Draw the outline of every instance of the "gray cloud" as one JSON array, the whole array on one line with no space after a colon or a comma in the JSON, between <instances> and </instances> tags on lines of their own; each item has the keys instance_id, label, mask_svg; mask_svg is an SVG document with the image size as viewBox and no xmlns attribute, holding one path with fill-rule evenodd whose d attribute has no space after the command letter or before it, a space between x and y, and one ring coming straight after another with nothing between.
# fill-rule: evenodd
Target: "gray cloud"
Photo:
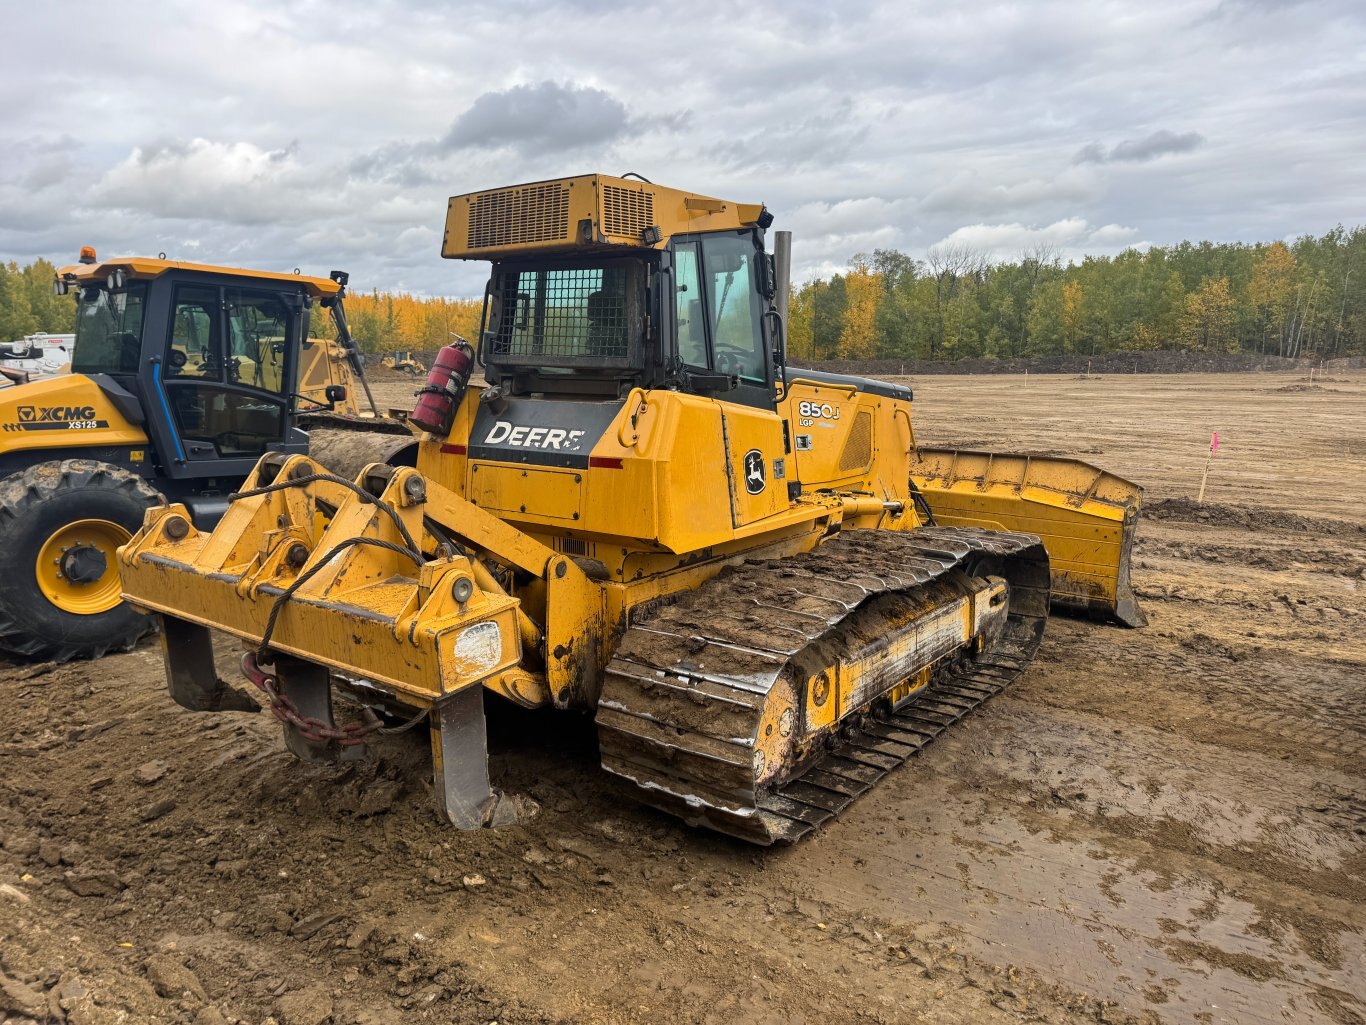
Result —
<instances>
[{"instance_id":1,"label":"gray cloud","mask_svg":"<svg viewBox=\"0 0 1366 1025\"><path fill-rule=\"evenodd\" d=\"M1196 132L1176 133L1166 130L1158 130L1143 138L1136 140L1124 140L1108 149L1098 142L1093 142L1081 148L1073 158L1073 164L1138 163L1149 161L1162 156L1189 152L1203 145L1206 141L1204 136Z\"/></svg>"},{"instance_id":2,"label":"gray cloud","mask_svg":"<svg viewBox=\"0 0 1366 1025\"><path fill-rule=\"evenodd\" d=\"M441 143L442 148L473 147L493 148L506 146L519 150L565 151L600 146L618 138L627 130L629 119L626 105L606 91L593 87L545 81L482 94L455 121Z\"/></svg>"},{"instance_id":3,"label":"gray cloud","mask_svg":"<svg viewBox=\"0 0 1366 1025\"><path fill-rule=\"evenodd\" d=\"M793 228L798 278L839 270L854 252L892 246L916 255L949 237L995 251L1045 238L1070 257L1188 239L1265 240L1366 222L1366 139L1359 53L1366 49L1366 12L1358 0L1149 0L1145 3L985 0L971 8L925 0L869 0L837 9L822 0L767 0L689 9L685 29L661 0L625 15L607 0L515 0L483 7L424 0L329 0L328 32L300 35L296 27L314 14L312 0L241 0L231 5L200 5L169 19L153 5L124 5L117 46L98 33L71 33L40 5L9 5L0 90L0 260L70 259L81 243L128 253L161 251L272 269L351 270L354 287L478 296L487 268L438 258L447 197L465 191L586 171L637 171L658 182L770 207L780 228Z\"/></svg>"}]
</instances>

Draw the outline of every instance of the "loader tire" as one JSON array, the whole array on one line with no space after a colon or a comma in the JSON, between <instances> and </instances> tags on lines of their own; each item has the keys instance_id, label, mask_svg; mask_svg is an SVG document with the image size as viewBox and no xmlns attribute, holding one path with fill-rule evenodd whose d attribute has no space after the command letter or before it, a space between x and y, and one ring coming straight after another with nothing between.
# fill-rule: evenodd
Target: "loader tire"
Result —
<instances>
[{"instance_id":1,"label":"loader tire","mask_svg":"<svg viewBox=\"0 0 1366 1025\"><path fill-rule=\"evenodd\" d=\"M153 628L153 618L138 613L121 600L115 549L140 528L147 508L165 501L145 480L122 468L93 460L73 459L41 463L0 482L0 649L14 654L59 662L98 657L111 650L126 650Z\"/></svg>"}]
</instances>

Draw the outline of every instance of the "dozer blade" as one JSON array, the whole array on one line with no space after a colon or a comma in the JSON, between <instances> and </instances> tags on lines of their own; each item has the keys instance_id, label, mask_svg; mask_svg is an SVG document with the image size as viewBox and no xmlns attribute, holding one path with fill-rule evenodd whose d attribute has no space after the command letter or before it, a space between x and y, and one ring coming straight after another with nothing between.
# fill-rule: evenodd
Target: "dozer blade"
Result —
<instances>
[{"instance_id":1,"label":"dozer blade","mask_svg":"<svg viewBox=\"0 0 1366 1025\"><path fill-rule=\"evenodd\" d=\"M1130 565L1142 490L1138 485L1081 461L1048 456L921 448L913 454L910 477L928 504L937 525L966 526L1034 534L1042 540L1051 562L1053 605L1138 628L1147 624L1131 585Z\"/></svg>"},{"instance_id":2,"label":"dozer blade","mask_svg":"<svg viewBox=\"0 0 1366 1025\"><path fill-rule=\"evenodd\" d=\"M717 577L629 627L605 675L597 720L603 768L633 785L639 799L685 820L759 844L794 841L833 817L958 720L1013 681L1030 662L1042 637L1048 604L1048 557L1035 537L958 528L924 528L904 533L867 530L847 531L812 551L778 561L752 562Z\"/></svg>"}]
</instances>

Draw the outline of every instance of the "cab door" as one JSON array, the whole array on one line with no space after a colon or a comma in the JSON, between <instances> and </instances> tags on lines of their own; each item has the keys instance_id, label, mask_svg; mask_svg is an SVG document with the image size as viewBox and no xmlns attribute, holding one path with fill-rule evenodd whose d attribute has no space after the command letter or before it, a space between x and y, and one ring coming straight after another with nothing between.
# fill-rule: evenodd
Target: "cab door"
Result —
<instances>
[{"instance_id":1,"label":"cab door","mask_svg":"<svg viewBox=\"0 0 1366 1025\"><path fill-rule=\"evenodd\" d=\"M674 320L678 356L686 371L734 378L736 387L709 394L720 407L733 527L738 528L784 510L789 505L786 442L781 418L774 411L773 369L766 337L758 265L763 256L749 231L726 231L679 237L673 248Z\"/></svg>"},{"instance_id":2,"label":"cab door","mask_svg":"<svg viewBox=\"0 0 1366 1025\"><path fill-rule=\"evenodd\" d=\"M170 458L165 460L173 476L245 476L265 451L306 451L306 438L292 439L290 404L302 325L302 299L299 293L214 284L178 283L172 294L170 327L160 365L159 386L169 424Z\"/></svg>"}]
</instances>

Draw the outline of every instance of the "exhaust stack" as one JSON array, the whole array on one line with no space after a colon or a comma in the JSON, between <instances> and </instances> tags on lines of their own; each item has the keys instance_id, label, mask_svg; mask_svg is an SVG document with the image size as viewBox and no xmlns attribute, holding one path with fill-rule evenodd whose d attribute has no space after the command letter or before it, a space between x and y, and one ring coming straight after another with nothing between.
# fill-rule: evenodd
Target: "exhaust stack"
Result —
<instances>
[{"instance_id":1,"label":"exhaust stack","mask_svg":"<svg viewBox=\"0 0 1366 1025\"><path fill-rule=\"evenodd\" d=\"M776 277L776 290L775 305L781 319L784 338L787 334L789 310L792 232L781 229L774 234L774 254Z\"/></svg>"}]
</instances>

